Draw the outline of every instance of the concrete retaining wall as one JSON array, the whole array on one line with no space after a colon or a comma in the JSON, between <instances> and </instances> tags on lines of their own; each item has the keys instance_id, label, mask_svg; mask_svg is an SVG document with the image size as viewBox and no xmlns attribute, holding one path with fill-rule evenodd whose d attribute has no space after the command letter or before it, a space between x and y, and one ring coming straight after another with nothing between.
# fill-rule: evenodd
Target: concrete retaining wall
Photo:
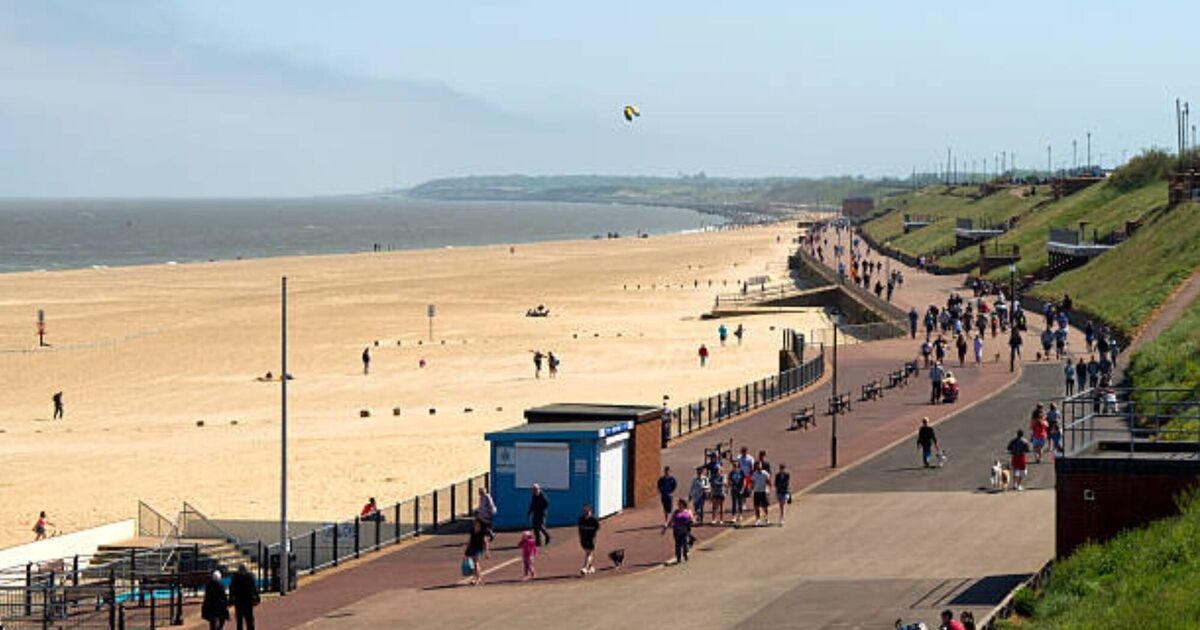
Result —
<instances>
[{"instance_id":1,"label":"concrete retaining wall","mask_svg":"<svg viewBox=\"0 0 1200 630\"><path fill-rule=\"evenodd\" d=\"M30 562L37 563L69 558L78 555L93 555L99 546L117 543L129 540L137 536L137 525L135 519L128 519L84 530L0 550L0 569L25 565ZM34 535L31 530L30 537Z\"/></svg>"}]
</instances>

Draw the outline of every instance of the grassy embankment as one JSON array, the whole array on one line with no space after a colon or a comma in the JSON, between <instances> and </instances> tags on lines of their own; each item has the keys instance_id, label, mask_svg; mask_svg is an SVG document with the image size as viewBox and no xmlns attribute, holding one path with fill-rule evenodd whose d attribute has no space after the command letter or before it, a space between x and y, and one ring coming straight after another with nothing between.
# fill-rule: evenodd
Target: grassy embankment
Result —
<instances>
[{"instance_id":1,"label":"grassy embankment","mask_svg":"<svg viewBox=\"0 0 1200 630\"><path fill-rule=\"evenodd\" d=\"M1040 597L1028 591L1018 592L1015 602L1019 618L1000 622L999 627L1035 630L1104 628L1200 628L1200 601L1195 596L1200 590L1200 503L1194 496L1182 501L1182 516L1157 521L1145 528L1127 531L1103 545L1088 545L1079 549L1068 559L1057 564Z\"/></svg>"},{"instance_id":2,"label":"grassy embankment","mask_svg":"<svg viewBox=\"0 0 1200 630\"><path fill-rule=\"evenodd\" d=\"M998 223L1027 213L1040 203L1048 200L1049 187L1043 186L1037 187L1038 194L1021 197L1006 191L1000 191L977 200L969 196L979 188L971 186L949 188L940 186L886 198L885 205L893 210L863 225L862 230L879 243L886 243L903 252L914 256L954 250L955 242L955 218L972 218L978 223ZM916 215L929 215L933 221L930 225L914 230L908 234L903 233L903 218L906 213ZM945 265L954 256L944 256L941 260ZM962 262L969 262L969 257Z\"/></svg>"}]
</instances>

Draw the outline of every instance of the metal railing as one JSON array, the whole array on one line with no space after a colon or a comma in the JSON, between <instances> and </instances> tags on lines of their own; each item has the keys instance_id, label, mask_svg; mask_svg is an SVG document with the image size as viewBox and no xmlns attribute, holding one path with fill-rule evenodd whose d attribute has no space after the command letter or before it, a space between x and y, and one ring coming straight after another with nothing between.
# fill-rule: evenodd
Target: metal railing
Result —
<instances>
[{"instance_id":1,"label":"metal railing","mask_svg":"<svg viewBox=\"0 0 1200 630\"><path fill-rule=\"evenodd\" d=\"M664 418L663 440L664 444L687 434L737 417L769 403L802 390L819 380L824 373L824 350L823 345L816 355L797 367L694 402L671 410L669 418Z\"/></svg>"},{"instance_id":2,"label":"metal railing","mask_svg":"<svg viewBox=\"0 0 1200 630\"><path fill-rule=\"evenodd\" d=\"M856 343L897 338L897 329L908 330L908 319L875 322L860 324L842 325L838 326L839 336L839 343ZM832 344L833 334L833 327L822 328L809 330L809 338L813 344L828 345Z\"/></svg>"},{"instance_id":3,"label":"metal railing","mask_svg":"<svg viewBox=\"0 0 1200 630\"><path fill-rule=\"evenodd\" d=\"M477 488L489 489L490 478L488 472L388 506L381 506L375 516L359 516L290 536L287 541L292 572L290 590L295 587L294 582L298 575L307 575L415 537L473 517ZM282 544L276 543L263 548L266 557L257 561L266 572L264 577L270 591L280 588Z\"/></svg>"},{"instance_id":4,"label":"metal railing","mask_svg":"<svg viewBox=\"0 0 1200 630\"><path fill-rule=\"evenodd\" d=\"M1200 457L1200 402L1194 390L1178 388L1138 388L1108 387L1088 389L1062 400L1064 453L1067 457L1078 455L1094 447L1125 452L1131 457L1140 452L1191 451Z\"/></svg>"}]
</instances>

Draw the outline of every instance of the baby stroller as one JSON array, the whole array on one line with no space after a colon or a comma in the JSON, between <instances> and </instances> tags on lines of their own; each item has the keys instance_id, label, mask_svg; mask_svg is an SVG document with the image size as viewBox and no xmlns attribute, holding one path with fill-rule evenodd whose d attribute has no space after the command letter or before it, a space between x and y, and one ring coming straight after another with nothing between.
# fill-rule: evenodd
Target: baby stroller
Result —
<instances>
[{"instance_id":1,"label":"baby stroller","mask_svg":"<svg viewBox=\"0 0 1200 630\"><path fill-rule=\"evenodd\" d=\"M959 387L952 373L947 372L942 384L942 399L943 403L953 403L957 402L959 394Z\"/></svg>"}]
</instances>

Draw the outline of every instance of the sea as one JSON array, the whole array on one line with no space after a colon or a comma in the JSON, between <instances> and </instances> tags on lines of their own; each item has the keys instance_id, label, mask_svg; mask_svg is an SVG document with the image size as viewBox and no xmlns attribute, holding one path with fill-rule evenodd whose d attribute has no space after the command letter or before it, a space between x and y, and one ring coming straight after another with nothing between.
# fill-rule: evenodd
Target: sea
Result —
<instances>
[{"instance_id":1,"label":"sea","mask_svg":"<svg viewBox=\"0 0 1200 630\"><path fill-rule=\"evenodd\" d=\"M629 238L641 233L654 235L706 229L725 223L723 218L678 208L588 203L527 202L456 202L419 200L398 196L356 196L291 199L102 199L0 199L0 273L139 265L167 264L291 255L308 255L450 247L603 237L612 233Z\"/></svg>"}]
</instances>

